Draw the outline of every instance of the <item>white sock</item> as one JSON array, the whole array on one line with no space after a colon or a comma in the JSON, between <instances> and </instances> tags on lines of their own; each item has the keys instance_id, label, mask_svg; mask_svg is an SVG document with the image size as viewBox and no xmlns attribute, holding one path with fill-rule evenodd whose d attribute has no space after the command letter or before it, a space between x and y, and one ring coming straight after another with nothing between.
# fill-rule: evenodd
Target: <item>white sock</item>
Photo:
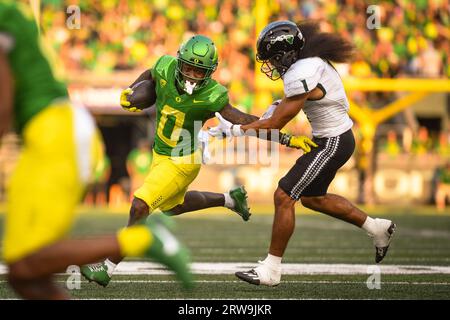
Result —
<instances>
[{"instance_id":1,"label":"white sock","mask_svg":"<svg viewBox=\"0 0 450 320\"><path fill-rule=\"evenodd\" d=\"M225 200L225 204L223 205L227 208L231 208L230 209L234 208L235 204L234 198L233 200L228 192L225 193L224 194Z\"/></svg>"},{"instance_id":2,"label":"white sock","mask_svg":"<svg viewBox=\"0 0 450 320\"><path fill-rule=\"evenodd\" d=\"M376 219L370 218L372 217L367 216L367 218L365 222L364 223L361 228L368 232L368 233L373 235L377 233L377 224L375 220Z\"/></svg>"},{"instance_id":3,"label":"white sock","mask_svg":"<svg viewBox=\"0 0 450 320\"><path fill-rule=\"evenodd\" d=\"M275 269L279 269L281 266L282 257L280 257L272 255L269 253L264 261L264 263Z\"/></svg>"},{"instance_id":4,"label":"white sock","mask_svg":"<svg viewBox=\"0 0 450 320\"><path fill-rule=\"evenodd\" d=\"M105 262L104 262L107 267L107 272L110 277L111 277L117 265L118 264L115 264L111 261L108 259L106 259Z\"/></svg>"}]
</instances>

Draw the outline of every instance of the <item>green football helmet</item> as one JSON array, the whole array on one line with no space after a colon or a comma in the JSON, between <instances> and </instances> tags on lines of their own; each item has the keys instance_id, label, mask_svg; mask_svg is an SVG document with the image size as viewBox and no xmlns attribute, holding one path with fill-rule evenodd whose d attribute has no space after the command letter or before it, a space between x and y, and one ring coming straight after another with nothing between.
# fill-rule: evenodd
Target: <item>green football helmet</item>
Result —
<instances>
[{"instance_id":1,"label":"green football helmet","mask_svg":"<svg viewBox=\"0 0 450 320\"><path fill-rule=\"evenodd\" d=\"M201 35L197 35L192 37L180 47L177 53L177 67L175 73L176 80L181 89L190 94L206 86L211 78L212 73L216 70L218 63L218 54L217 49L213 42L207 37ZM201 78L194 78L182 72L184 64L186 64L204 70L204 76ZM188 79L194 80L190 82Z\"/></svg>"}]
</instances>

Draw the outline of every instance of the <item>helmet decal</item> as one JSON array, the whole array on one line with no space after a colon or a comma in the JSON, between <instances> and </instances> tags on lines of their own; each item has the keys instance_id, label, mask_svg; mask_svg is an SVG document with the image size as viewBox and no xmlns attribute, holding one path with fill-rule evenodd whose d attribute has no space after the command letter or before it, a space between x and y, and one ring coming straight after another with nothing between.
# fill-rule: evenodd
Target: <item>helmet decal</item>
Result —
<instances>
[{"instance_id":1,"label":"helmet decal","mask_svg":"<svg viewBox=\"0 0 450 320\"><path fill-rule=\"evenodd\" d=\"M270 44L274 44L278 41L282 41L286 40L289 44L293 44L294 40L294 35L288 34L290 35L282 35L278 36L274 39L272 39L270 40Z\"/></svg>"},{"instance_id":2,"label":"helmet decal","mask_svg":"<svg viewBox=\"0 0 450 320\"><path fill-rule=\"evenodd\" d=\"M256 60L262 63L261 71L267 75L270 79L275 80L283 76L284 74L295 61L297 61L298 52L303 48L305 41L301 32L295 23L288 21L277 21L269 24L263 29L258 38L257 43L257 47Z\"/></svg>"}]
</instances>

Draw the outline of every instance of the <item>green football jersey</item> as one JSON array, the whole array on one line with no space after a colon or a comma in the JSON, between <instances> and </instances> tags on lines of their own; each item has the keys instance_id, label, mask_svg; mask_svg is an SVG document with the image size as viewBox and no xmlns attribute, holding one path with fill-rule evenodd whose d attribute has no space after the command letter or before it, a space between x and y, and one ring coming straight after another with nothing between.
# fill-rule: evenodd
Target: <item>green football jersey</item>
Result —
<instances>
[{"instance_id":1,"label":"green football jersey","mask_svg":"<svg viewBox=\"0 0 450 320\"><path fill-rule=\"evenodd\" d=\"M61 97L67 97L67 90L65 85L55 80L49 64L41 50L39 42L39 35L36 23L28 13L21 7L9 1L0 1L0 50L6 51L7 56L14 79L15 86L14 105L14 120L16 128L20 134L25 125L33 116L46 107L55 99Z\"/></svg>"},{"instance_id":2,"label":"green football jersey","mask_svg":"<svg viewBox=\"0 0 450 320\"><path fill-rule=\"evenodd\" d=\"M166 55L158 59L151 72L156 85L156 107L157 113L154 149L158 154L174 156L185 156L193 153L198 147L197 137L200 130L206 120L214 116L214 112L218 112L229 103L228 92L226 88L219 84L215 80L210 79L207 85L199 90L190 95L184 92L180 94L176 86L175 71L177 64L177 58Z\"/></svg>"}]
</instances>

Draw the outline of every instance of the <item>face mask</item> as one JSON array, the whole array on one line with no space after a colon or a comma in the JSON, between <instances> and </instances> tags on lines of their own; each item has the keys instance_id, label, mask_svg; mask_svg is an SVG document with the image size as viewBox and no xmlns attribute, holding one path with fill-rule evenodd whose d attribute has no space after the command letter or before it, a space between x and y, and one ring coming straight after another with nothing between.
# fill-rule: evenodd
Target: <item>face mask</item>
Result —
<instances>
[{"instance_id":1,"label":"face mask","mask_svg":"<svg viewBox=\"0 0 450 320\"><path fill-rule=\"evenodd\" d=\"M197 84L198 83L187 81L189 80L185 80L185 88L184 88L186 92L190 95L192 94Z\"/></svg>"}]
</instances>

